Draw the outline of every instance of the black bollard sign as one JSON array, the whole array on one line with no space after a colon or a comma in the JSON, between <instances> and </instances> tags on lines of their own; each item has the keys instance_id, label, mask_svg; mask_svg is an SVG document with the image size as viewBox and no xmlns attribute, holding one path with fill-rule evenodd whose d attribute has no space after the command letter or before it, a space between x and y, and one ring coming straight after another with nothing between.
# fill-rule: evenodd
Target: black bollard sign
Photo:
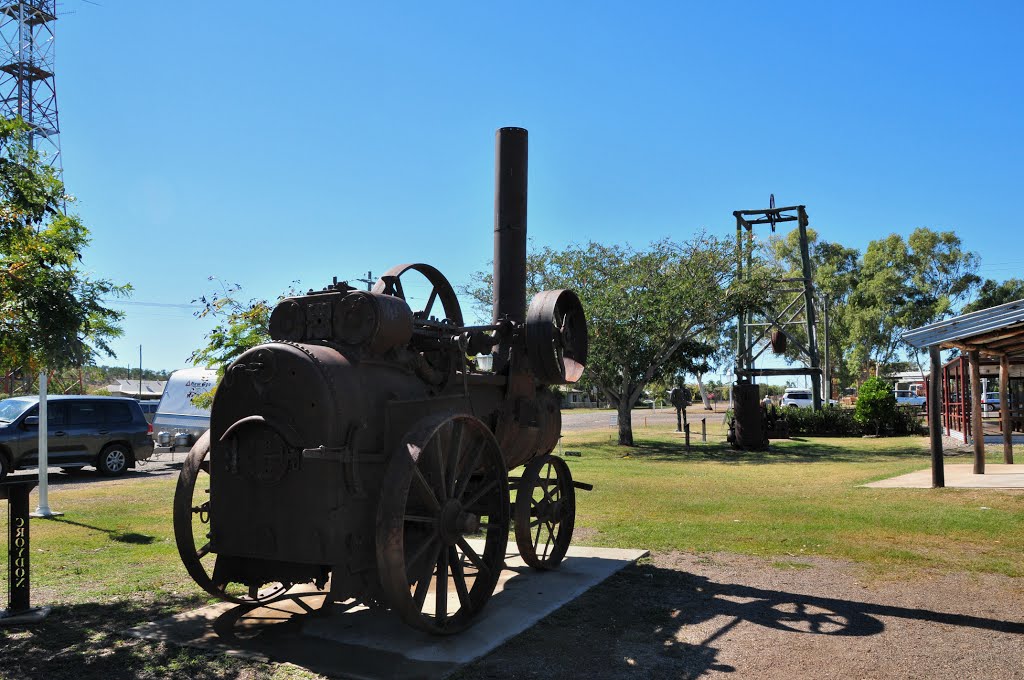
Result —
<instances>
[{"instance_id":1,"label":"black bollard sign","mask_svg":"<svg viewBox=\"0 0 1024 680\"><path fill-rule=\"evenodd\" d=\"M9 519L9 606L8 611L13 614L30 608L29 568L28 489L19 489L9 497L10 514Z\"/></svg>"},{"instance_id":2,"label":"black bollard sign","mask_svg":"<svg viewBox=\"0 0 1024 680\"><path fill-rule=\"evenodd\" d=\"M38 621L45 616L49 609L32 609L30 601L30 565L29 494L38 483L37 477L25 477L7 478L0 483L0 499L7 498L9 511L8 524L9 528L8 545L8 609L0 612L0 625Z\"/></svg>"}]
</instances>

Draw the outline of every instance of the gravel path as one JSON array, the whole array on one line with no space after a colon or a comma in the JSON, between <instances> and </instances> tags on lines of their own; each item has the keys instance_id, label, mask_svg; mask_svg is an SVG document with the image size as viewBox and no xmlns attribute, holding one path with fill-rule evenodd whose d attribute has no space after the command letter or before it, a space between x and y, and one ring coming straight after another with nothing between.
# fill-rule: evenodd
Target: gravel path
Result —
<instances>
[{"instance_id":1,"label":"gravel path","mask_svg":"<svg viewBox=\"0 0 1024 680\"><path fill-rule=\"evenodd\" d=\"M912 580L884 581L867 580L860 567L847 562L815 558L790 560L784 563L737 555L702 556L674 553L656 555L645 563L627 569L455 676L461 680L492 678L683 678L706 677L759 678L1024 678L1024 580L988 575L923 575Z\"/></svg>"},{"instance_id":2,"label":"gravel path","mask_svg":"<svg viewBox=\"0 0 1024 680\"><path fill-rule=\"evenodd\" d=\"M75 472L62 472L59 467L48 467L48 484L51 489L63 490L97 484L112 485L128 484L141 480L170 477L176 477L180 471L185 454L177 454L172 462L168 453L160 460L145 461L133 469L129 469L120 477L111 478L102 476L93 467L87 467ZM10 477L34 476L39 472L34 468L27 470L19 470L11 473Z\"/></svg>"}]
</instances>

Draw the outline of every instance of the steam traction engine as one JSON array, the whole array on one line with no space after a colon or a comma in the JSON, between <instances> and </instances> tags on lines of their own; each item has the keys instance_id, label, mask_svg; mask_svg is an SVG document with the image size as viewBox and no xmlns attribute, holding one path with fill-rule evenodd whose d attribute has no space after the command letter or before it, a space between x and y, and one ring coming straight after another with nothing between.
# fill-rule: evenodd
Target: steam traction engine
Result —
<instances>
[{"instance_id":1,"label":"steam traction engine","mask_svg":"<svg viewBox=\"0 0 1024 680\"><path fill-rule=\"evenodd\" d=\"M511 519L520 555L535 569L554 569L566 554L575 521L575 486L564 460L550 455L560 436L559 398L548 386L578 381L586 364L587 330L580 300L569 290L545 291L525 305L527 131L503 127L496 136L494 315L491 326L466 327L454 289L438 270L422 263L392 267L368 293L336 281L321 291L280 301L270 319L271 342L247 351L228 368L217 391L208 432L198 441L183 465L174 502L174 530L179 551L190 576L207 591L228 601L253 604L270 601L298 582L329 588L330 601L357 601L393 609L409 625L438 634L464 630L490 598L502 570ZM422 308L414 311L404 293L412 277L425 278L431 290ZM474 357L493 352L493 367L485 371ZM521 478L510 485L507 471L525 465Z\"/></svg>"}]
</instances>

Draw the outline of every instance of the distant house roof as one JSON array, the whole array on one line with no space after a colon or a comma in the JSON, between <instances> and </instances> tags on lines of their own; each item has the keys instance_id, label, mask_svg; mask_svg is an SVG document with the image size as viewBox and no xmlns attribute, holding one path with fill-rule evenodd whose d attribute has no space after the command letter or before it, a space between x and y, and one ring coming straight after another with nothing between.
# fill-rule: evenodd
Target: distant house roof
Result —
<instances>
[{"instance_id":1,"label":"distant house roof","mask_svg":"<svg viewBox=\"0 0 1024 680\"><path fill-rule=\"evenodd\" d=\"M910 371L892 372L887 377L891 379L895 379L900 381L917 380L924 380L924 374L919 370L914 370Z\"/></svg>"},{"instance_id":2,"label":"distant house roof","mask_svg":"<svg viewBox=\"0 0 1024 680\"><path fill-rule=\"evenodd\" d=\"M903 339L912 346L922 349L937 345L942 348L956 348L966 351L977 350L982 353L996 356L1005 355L1016 358L1024 358L1024 300L1018 300L914 329L903 334Z\"/></svg>"},{"instance_id":3,"label":"distant house roof","mask_svg":"<svg viewBox=\"0 0 1024 680\"><path fill-rule=\"evenodd\" d=\"M119 379L116 384L109 385L105 388L111 395L116 396L132 397L144 399L157 399L162 396L166 381L142 380L140 393L140 382L136 380Z\"/></svg>"}]
</instances>

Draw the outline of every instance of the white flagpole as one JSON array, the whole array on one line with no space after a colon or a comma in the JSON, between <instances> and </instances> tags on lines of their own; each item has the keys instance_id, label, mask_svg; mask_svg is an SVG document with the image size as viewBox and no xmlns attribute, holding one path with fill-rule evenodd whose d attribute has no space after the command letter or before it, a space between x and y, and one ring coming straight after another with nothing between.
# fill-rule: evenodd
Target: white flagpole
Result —
<instances>
[{"instance_id":1,"label":"white flagpole","mask_svg":"<svg viewBox=\"0 0 1024 680\"><path fill-rule=\"evenodd\" d=\"M40 373L39 379L38 430L38 447L39 495L38 506L31 516L45 518L57 516L64 513L56 513L51 510L48 503L48 426L47 403L47 376L45 370Z\"/></svg>"}]
</instances>

